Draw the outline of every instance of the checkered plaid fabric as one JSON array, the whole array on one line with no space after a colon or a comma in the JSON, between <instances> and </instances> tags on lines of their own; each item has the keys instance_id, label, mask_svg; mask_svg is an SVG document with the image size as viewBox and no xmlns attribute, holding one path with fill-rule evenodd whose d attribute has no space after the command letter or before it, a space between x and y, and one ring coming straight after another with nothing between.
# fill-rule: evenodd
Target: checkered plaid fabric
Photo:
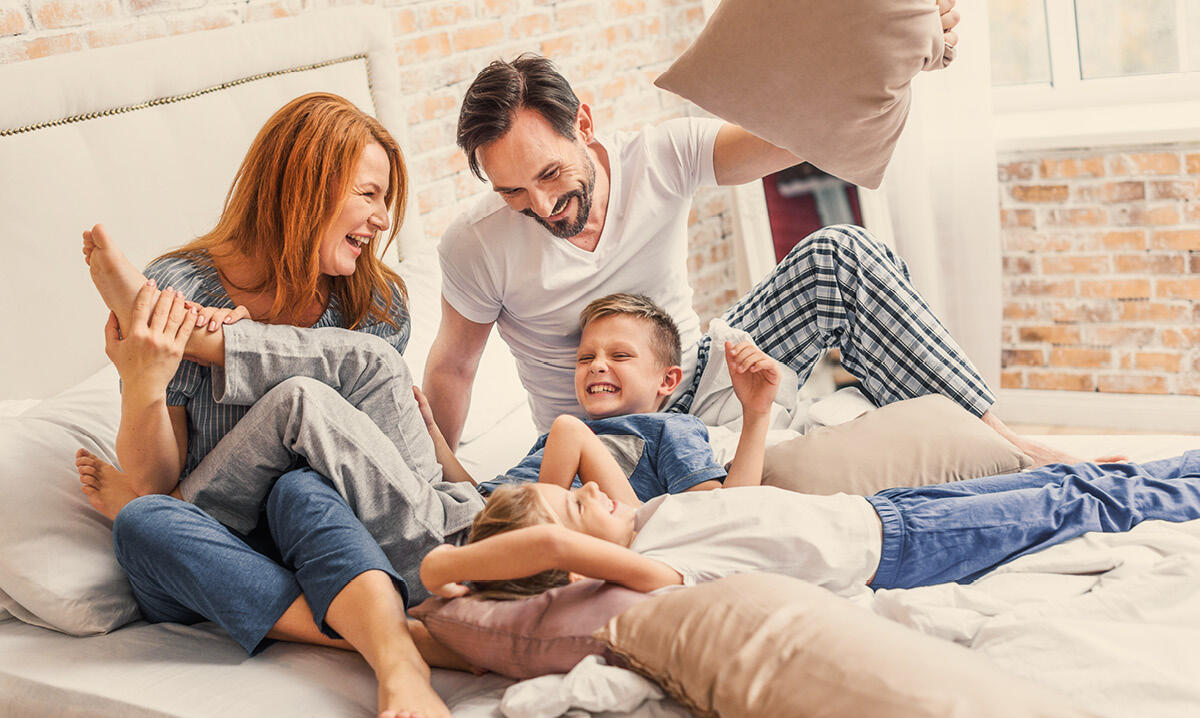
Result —
<instances>
[{"instance_id":1,"label":"checkered plaid fabric","mask_svg":"<svg viewBox=\"0 0 1200 718\"><path fill-rule=\"evenodd\" d=\"M747 331L767 354L796 371L802 384L828 347L840 347L843 366L861 381L863 392L877 405L934 393L943 394L978 416L983 414L996 400L977 371L910 282L909 270L901 258L859 226L839 225L822 228L801 241L770 274L722 315L728 325ZM687 413L709 355L711 340L707 335L699 344L696 377L690 390L679 396L668 410Z\"/></svg>"}]
</instances>

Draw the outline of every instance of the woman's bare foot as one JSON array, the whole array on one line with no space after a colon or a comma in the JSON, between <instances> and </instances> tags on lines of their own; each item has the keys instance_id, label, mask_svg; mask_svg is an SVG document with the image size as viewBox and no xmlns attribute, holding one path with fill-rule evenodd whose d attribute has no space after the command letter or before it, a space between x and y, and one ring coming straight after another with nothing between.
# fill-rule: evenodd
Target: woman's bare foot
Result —
<instances>
[{"instance_id":1,"label":"woman's bare foot","mask_svg":"<svg viewBox=\"0 0 1200 718\"><path fill-rule=\"evenodd\" d=\"M94 509L113 521L123 507L138 496L129 483L127 477L113 466L95 456L83 448L77 451L75 464L79 473L82 491L86 496Z\"/></svg>"},{"instance_id":2,"label":"woman's bare foot","mask_svg":"<svg viewBox=\"0 0 1200 718\"><path fill-rule=\"evenodd\" d=\"M428 667L418 659L410 662L402 659L393 669L377 671L379 710L378 718L453 718L445 704L431 686Z\"/></svg>"},{"instance_id":3,"label":"woman's bare foot","mask_svg":"<svg viewBox=\"0 0 1200 718\"><path fill-rule=\"evenodd\" d=\"M91 229L83 232L83 253L90 270L92 280L106 305L116 316L123 335L128 335L132 313L133 302L139 290L148 280L125 256L107 234L102 225L98 224Z\"/></svg>"}]
</instances>

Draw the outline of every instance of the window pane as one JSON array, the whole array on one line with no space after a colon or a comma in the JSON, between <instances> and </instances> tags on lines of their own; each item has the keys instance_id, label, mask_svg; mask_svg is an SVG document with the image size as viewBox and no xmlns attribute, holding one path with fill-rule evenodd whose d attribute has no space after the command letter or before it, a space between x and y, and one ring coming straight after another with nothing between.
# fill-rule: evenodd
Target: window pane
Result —
<instances>
[{"instance_id":1,"label":"window pane","mask_svg":"<svg viewBox=\"0 0 1200 718\"><path fill-rule=\"evenodd\" d=\"M1176 0L1075 0L1082 77L1086 79L1154 73L1176 72L1180 70L1179 46L1176 23Z\"/></svg>"},{"instance_id":2,"label":"window pane","mask_svg":"<svg viewBox=\"0 0 1200 718\"><path fill-rule=\"evenodd\" d=\"M989 4L989 17L992 63L992 85L1006 85L1040 83L1049 83L1051 79L1044 0L992 0Z\"/></svg>"}]
</instances>

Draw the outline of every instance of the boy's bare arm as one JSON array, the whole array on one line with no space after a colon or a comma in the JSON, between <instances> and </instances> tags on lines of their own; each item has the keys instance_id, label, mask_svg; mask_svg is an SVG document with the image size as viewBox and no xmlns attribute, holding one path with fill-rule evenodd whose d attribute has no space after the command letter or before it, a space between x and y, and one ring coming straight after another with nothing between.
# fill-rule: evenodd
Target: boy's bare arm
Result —
<instances>
[{"instance_id":1,"label":"boy's bare arm","mask_svg":"<svg viewBox=\"0 0 1200 718\"><path fill-rule=\"evenodd\" d=\"M577 474L583 483L595 482L603 492L612 498L632 506L639 506L641 502L624 472L608 450L591 429L578 418L568 415L561 415L553 423L546 440L538 479L540 483L550 483L569 490Z\"/></svg>"},{"instance_id":2,"label":"boy's bare arm","mask_svg":"<svg viewBox=\"0 0 1200 718\"><path fill-rule=\"evenodd\" d=\"M622 546L552 524L545 524L507 532L463 546L442 545L430 552L422 562L420 572L422 583L434 594L447 598L464 595L468 591L463 582L478 580L500 580L525 577L548 570L557 569L618 583L632 589L645 592L683 583L680 574L666 564L645 557Z\"/></svg>"},{"instance_id":3,"label":"boy's bare arm","mask_svg":"<svg viewBox=\"0 0 1200 718\"><path fill-rule=\"evenodd\" d=\"M745 341L735 345L725 342L725 354L735 394L743 408L743 422L737 448L724 484L725 488L761 485L766 438L770 417L770 409L777 393L781 377L777 363L749 341Z\"/></svg>"},{"instance_id":4,"label":"boy's bare arm","mask_svg":"<svg viewBox=\"0 0 1200 718\"><path fill-rule=\"evenodd\" d=\"M413 390L418 406L432 439L435 450L435 458L442 467L444 477L447 481L456 482L467 482L473 484L477 483L471 475L459 461L449 446L435 421L428 401L420 388L414 386Z\"/></svg>"}]
</instances>

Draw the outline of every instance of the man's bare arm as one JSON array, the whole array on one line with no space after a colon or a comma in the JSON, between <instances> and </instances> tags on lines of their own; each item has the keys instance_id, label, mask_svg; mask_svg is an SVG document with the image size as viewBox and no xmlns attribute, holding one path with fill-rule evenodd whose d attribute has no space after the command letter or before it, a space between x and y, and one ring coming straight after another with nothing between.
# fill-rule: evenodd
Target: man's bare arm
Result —
<instances>
[{"instance_id":1,"label":"man's bare arm","mask_svg":"<svg viewBox=\"0 0 1200 718\"><path fill-rule=\"evenodd\" d=\"M422 386L434 418L451 450L456 450L469 407L471 391L481 356L493 324L482 324L470 321L457 312L443 297L441 323L427 359Z\"/></svg>"}]
</instances>

